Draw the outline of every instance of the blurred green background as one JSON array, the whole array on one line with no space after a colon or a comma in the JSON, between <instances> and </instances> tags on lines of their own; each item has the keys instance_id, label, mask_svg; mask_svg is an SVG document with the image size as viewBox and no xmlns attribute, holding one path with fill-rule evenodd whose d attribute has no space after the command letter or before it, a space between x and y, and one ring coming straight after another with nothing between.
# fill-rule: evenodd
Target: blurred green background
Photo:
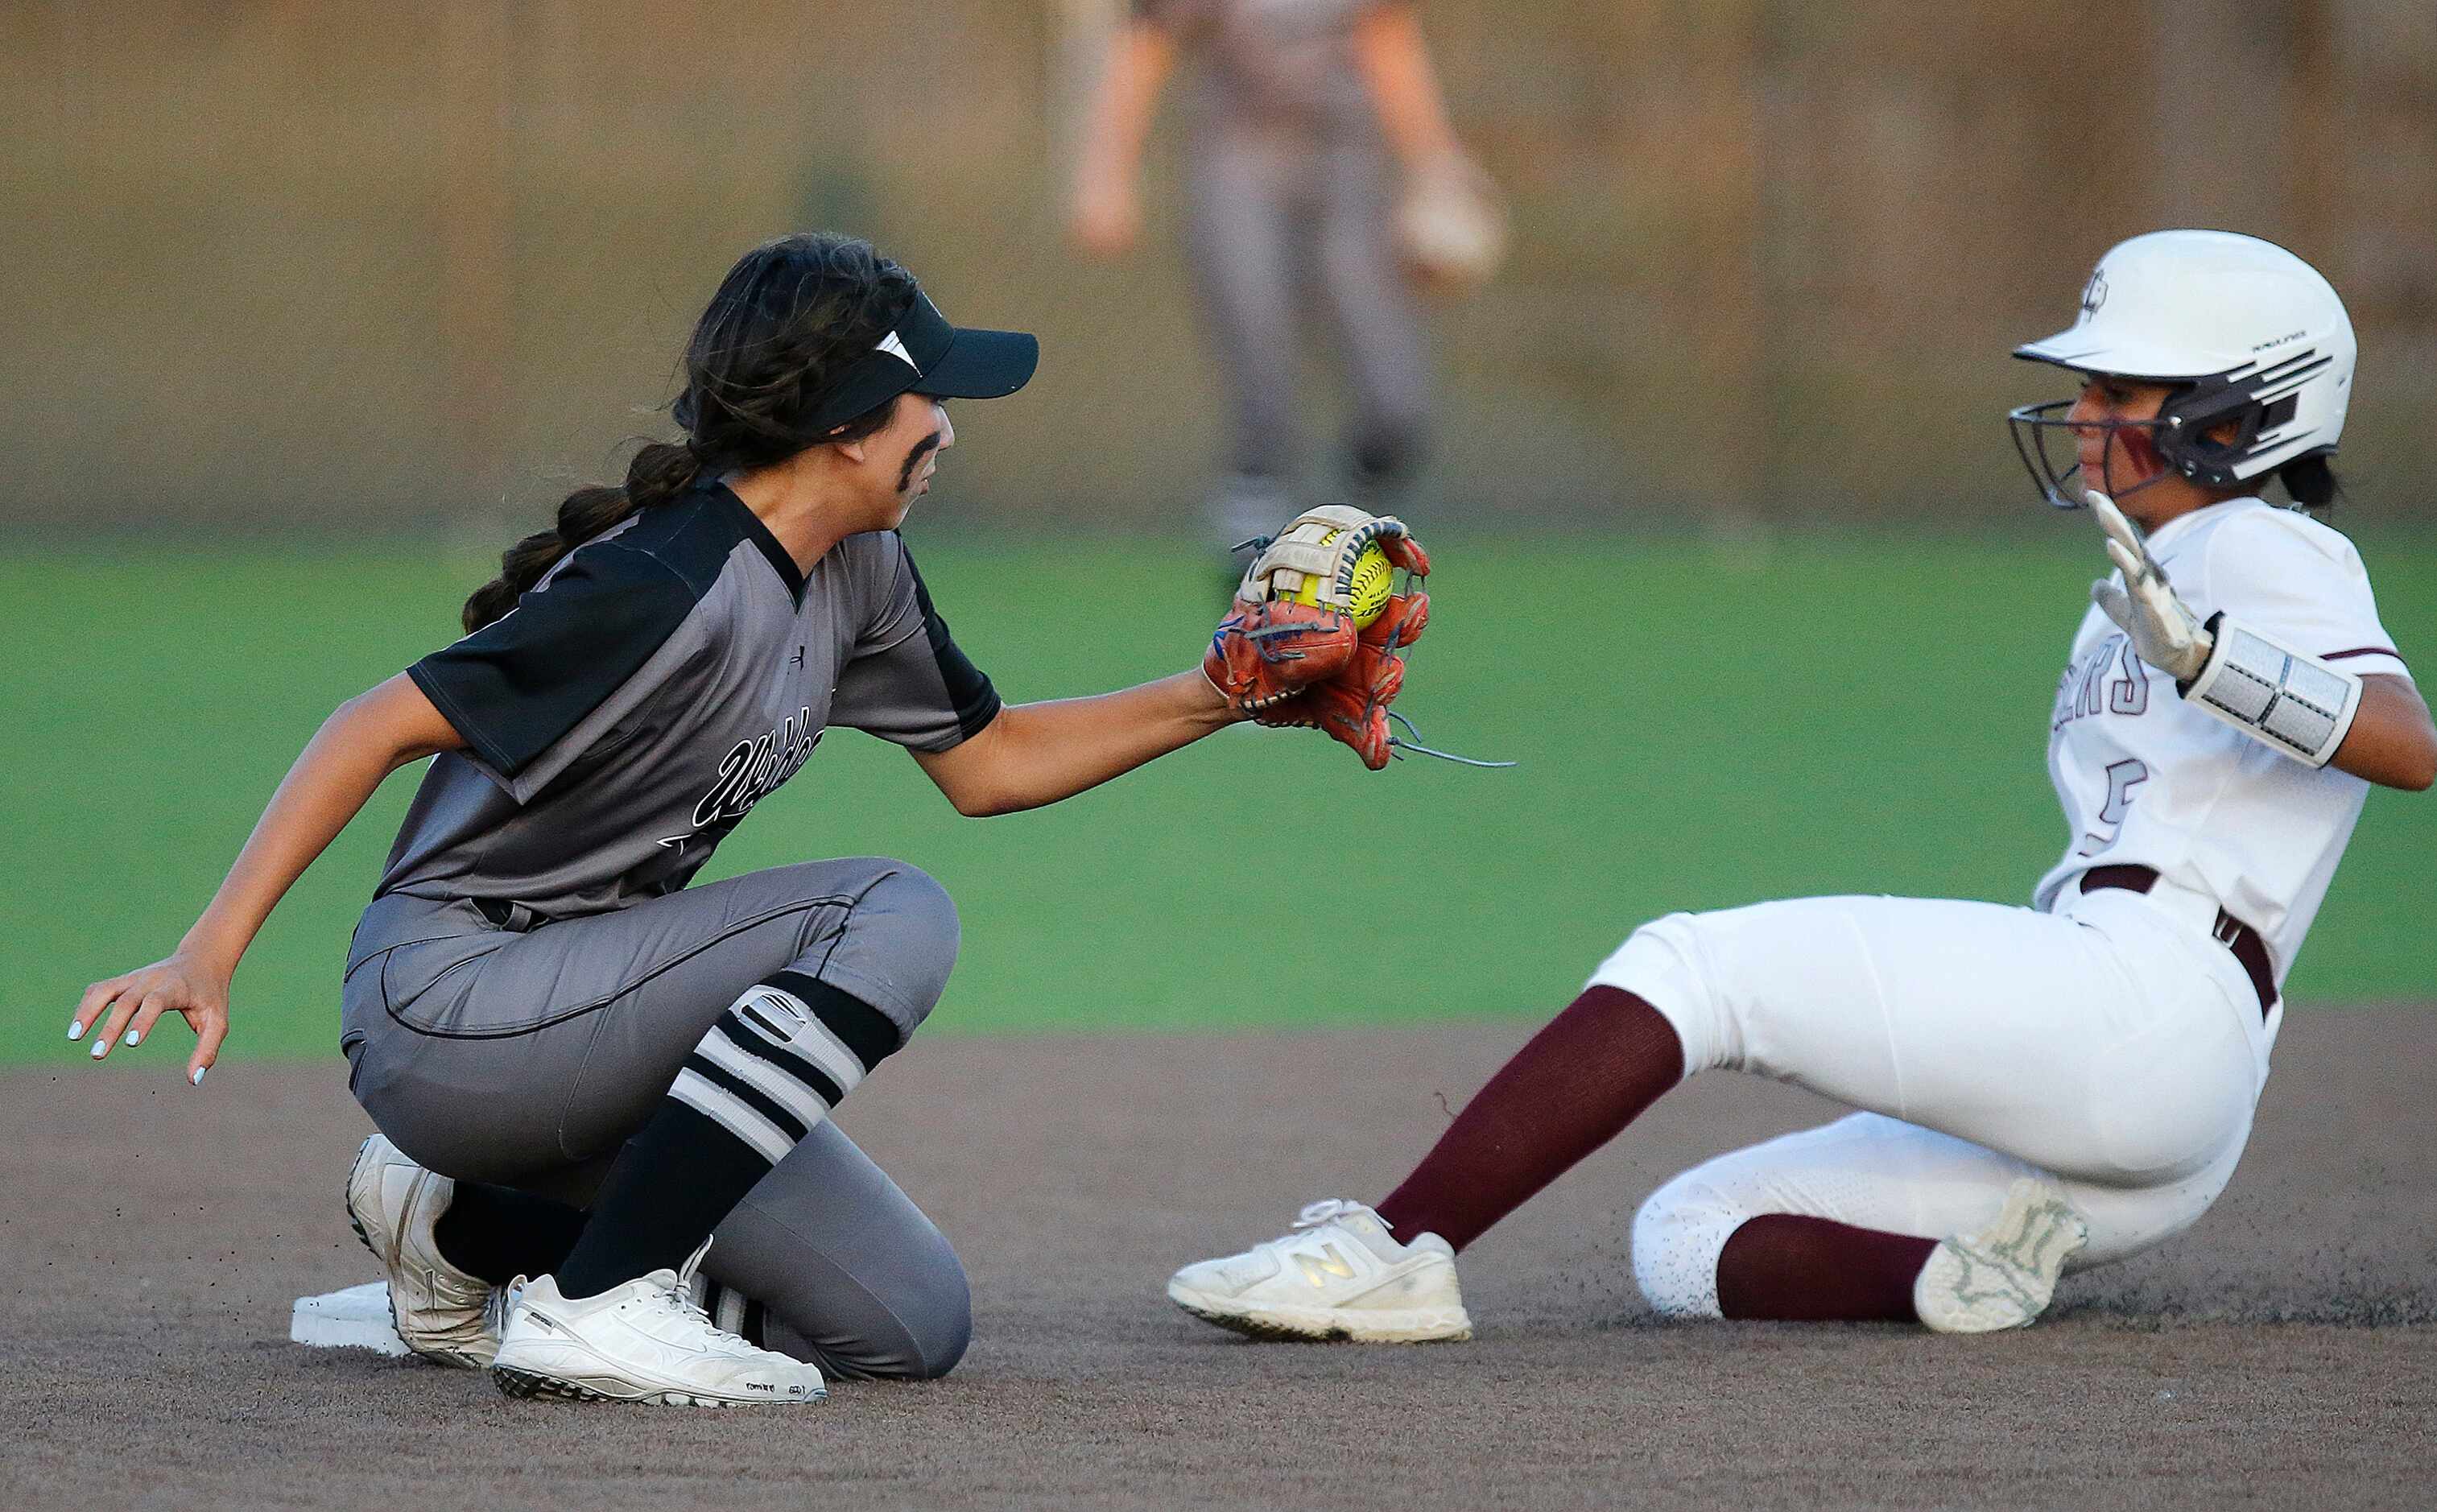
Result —
<instances>
[{"instance_id":1,"label":"blurred green background","mask_svg":"<svg viewBox=\"0 0 2437 1512\"><path fill-rule=\"evenodd\" d=\"M2021 901L2064 840L2042 761L2053 685L2099 552L2086 518L2045 518L2025 498L2025 531L2002 540L1860 531L1710 539L1435 539L1434 619L1403 703L1435 744L1523 764L1494 773L1410 760L1375 776L1314 731L1232 730L1060 807L991 820L961 819L894 747L841 730L728 842L707 877L819 855L880 853L908 858L942 878L962 906L967 944L937 1030L1310 1027L1551 1012L1637 922L1663 911L1847 889ZM25 552L0 565L14 642L0 706L12 750L2 820L21 860L0 921L9 960L0 1059L66 1063L65 1020L85 982L165 953L207 897L288 763L331 707L451 637L456 603L488 570L482 555L414 540ZM1079 567L1036 540L967 536L949 490L908 531L957 638L1013 699L1086 694L1178 670L1196 657L1218 592L1209 562L1185 547L1125 539L1086 546ZM2427 946L2437 798L2376 791L2290 987L2301 1003L2437 996L2437 955ZM282 905L237 977L235 1056L334 1056L340 960L414 783L412 768L393 781ZM2437 540L2375 533L2363 540L2388 625L2423 656L2437 606Z\"/></svg>"}]
</instances>

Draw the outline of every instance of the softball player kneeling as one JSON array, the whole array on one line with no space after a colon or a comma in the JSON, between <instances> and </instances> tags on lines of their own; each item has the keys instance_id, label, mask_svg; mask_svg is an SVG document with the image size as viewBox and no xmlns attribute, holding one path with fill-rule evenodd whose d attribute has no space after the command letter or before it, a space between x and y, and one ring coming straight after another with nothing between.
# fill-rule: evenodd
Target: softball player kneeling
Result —
<instances>
[{"instance_id":1,"label":"softball player kneeling","mask_svg":"<svg viewBox=\"0 0 2437 1512\"><path fill-rule=\"evenodd\" d=\"M2027 907L1881 897L1814 898L1660 920L1638 930L1592 976L1584 993L1496 1074L1407 1180L1376 1208L1341 1200L1311 1204L1288 1237L1177 1273L1170 1298L1207 1321L1254 1335L1400 1341L1469 1336L1452 1257L1692 1072L1733 1067L1800 1084L1863 1112L1719 1158L1671 1180L1642 1208L1632 1234L1636 1275L1651 1305L1667 1316L1914 1321L1949 1332L2028 1325L2048 1306L2060 1271L2127 1257L2193 1224L2224 1187L2241 1154L2282 1018L2280 992L2374 782L2425 790L2437 773L2437 731L2376 612L2367 574L2350 541L2310 517L2255 497L2271 473L2301 506L2325 505L2356 360L2350 321L2326 280L2283 248L2232 234L2173 230L2124 242L2098 264L2074 327L2015 353L2079 374L2079 397L2014 412L2017 441L2049 501L2096 514L2120 573L2095 585L2052 707L2049 764L2070 838Z\"/></svg>"},{"instance_id":2,"label":"softball player kneeling","mask_svg":"<svg viewBox=\"0 0 2437 1512\"><path fill-rule=\"evenodd\" d=\"M171 958L88 990L69 1037L98 1029L96 1060L179 1011L199 1032L188 1073L199 1083L227 1033L230 975L275 901L394 768L434 755L346 959L342 1039L354 1091L380 1131L359 1152L347 1197L359 1231L385 1264L396 1327L419 1354L492 1371L509 1393L709 1404L819 1399L832 1374L934 1378L956 1364L969 1337L968 1286L956 1254L921 1212L828 1118L834 1106L915 1031L939 996L958 947L958 919L944 890L914 867L885 859L816 860L688 888L719 842L839 724L903 745L962 813L1000 814L1062 800L1235 721L1328 659L1253 655L1250 622L1273 654L1310 630L1353 655L1351 622L1293 605L1237 606L1201 670L1101 696L1008 708L954 642L896 531L955 437L940 400L1012 394L1035 368L1032 336L951 326L901 267L850 238L801 235L759 247L735 265L693 331L675 415L687 439L640 448L622 486L579 489L465 606L465 637L341 708L299 758L211 905Z\"/></svg>"}]
</instances>

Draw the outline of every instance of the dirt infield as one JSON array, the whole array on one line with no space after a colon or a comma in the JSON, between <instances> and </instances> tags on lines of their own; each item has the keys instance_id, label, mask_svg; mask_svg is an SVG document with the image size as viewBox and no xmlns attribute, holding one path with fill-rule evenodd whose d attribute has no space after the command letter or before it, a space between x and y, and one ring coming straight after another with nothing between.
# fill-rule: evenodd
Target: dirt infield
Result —
<instances>
[{"instance_id":1,"label":"dirt infield","mask_svg":"<svg viewBox=\"0 0 2437 1512\"><path fill-rule=\"evenodd\" d=\"M843 1121L957 1241L974 1279L978 1338L958 1373L931 1386L843 1385L817 1410L716 1414L509 1402L478 1377L283 1342L289 1299L372 1277L341 1213L340 1181L365 1122L328 1066L224 1069L195 1094L169 1071L18 1072L0 1079L0 1247L11 1283L0 1301L0 1506L635 1507L1043 1505L1718 1506L2428 1505L2437 1499L2430 1403L2437 1402L2437 1011L2307 1012L2288 1031L2246 1166L2200 1227L2157 1254L2067 1282L2058 1315L2025 1334L1960 1341L1882 1327L1657 1325L1633 1291L1623 1239L1634 1205L1667 1174L1709 1152L1818 1118L1827 1105L1753 1078L1701 1080L1466 1256L1465 1286L1482 1331L1478 1343L1400 1350L1249 1345L1174 1312L1159 1291L1171 1266L1271 1236L1310 1197L1376 1194L1523 1033L1521 1027L1288 1037L942 1039L916 1046L855 1098Z\"/></svg>"}]
</instances>

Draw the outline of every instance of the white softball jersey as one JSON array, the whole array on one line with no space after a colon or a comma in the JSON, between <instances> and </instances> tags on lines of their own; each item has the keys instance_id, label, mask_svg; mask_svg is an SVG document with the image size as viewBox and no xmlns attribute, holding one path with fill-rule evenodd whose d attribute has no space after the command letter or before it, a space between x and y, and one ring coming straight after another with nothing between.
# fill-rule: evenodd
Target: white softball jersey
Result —
<instances>
[{"instance_id":1,"label":"white softball jersey","mask_svg":"<svg viewBox=\"0 0 2437 1512\"><path fill-rule=\"evenodd\" d=\"M2205 896L2263 935L2280 986L2294 962L2363 807L2368 782L2330 766L2314 770L2183 703L2170 677L2138 659L2124 634L2094 606L2083 617L2051 712L2049 767L2069 833L2064 854L2037 885L2035 905L2049 909L2083 870L2106 864L2154 868L2164 882ZM2246 497L2179 517L2148 539L2179 596L2203 620L2220 610L2356 675L2411 675L2379 619L2368 574L2354 545L2341 533L2296 512Z\"/></svg>"}]
</instances>

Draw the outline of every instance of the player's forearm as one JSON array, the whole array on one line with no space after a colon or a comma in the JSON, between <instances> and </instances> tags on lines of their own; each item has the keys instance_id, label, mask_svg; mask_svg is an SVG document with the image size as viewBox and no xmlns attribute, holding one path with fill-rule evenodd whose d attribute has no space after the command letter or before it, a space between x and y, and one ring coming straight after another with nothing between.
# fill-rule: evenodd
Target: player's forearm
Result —
<instances>
[{"instance_id":1,"label":"player's forearm","mask_svg":"<svg viewBox=\"0 0 2437 1512\"><path fill-rule=\"evenodd\" d=\"M1235 722L1210 680L1197 670L1107 694L1008 707L981 734L943 758L932 758L923 764L961 813L977 817L1012 813L1053 803L1108 781Z\"/></svg>"},{"instance_id":2,"label":"player's forearm","mask_svg":"<svg viewBox=\"0 0 2437 1512\"><path fill-rule=\"evenodd\" d=\"M1376 6L1359 24L1354 34L1354 53L1387 141L1399 160L1410 167L1455 151L1457 143L1421 33L1418 18L1408 4Z\"/></svg>"},{"instance_id":3,"label":"player's forearm","mask_svg":"<svg viewBox=\"0 0 2437 1512\"><path fill-rule=\"evenodd\" d=\"M2424 700L2410 680L2393 676L2373 676L2362 678L2360 700L2352 727L2329 765L2375 783L2413 791L2428 790L2437 779L2437 728Z\"/></svg>"},{"instance_id":4,"label":"player's forearm","mask_svg":"<svg viewBox=\"0 0 2437 1512\"><path fill-rule=\"evenodd\" d=\"M1094 101L1078 160L1078 174L1086 185L1109 178L1127 180L1138 169L1156 103L1174 61L1174 44L1165 32L1146 22L1134 22L1120 31L1112 47L1107 68Z\"/></svg>"},{"instance_id":5,"label":"player's forearm","mask_svg":"<svg viewBox=\"0 0 2437 1512\"><path fill-rule=\"evenodd\" d=\"M404 682L414 705L430 706L402 676L338 708L316 732L281 782L208 906L180 943L179 949L224 974L231 973L271 912L293 883L361 808L383 780L407 763L457 745L452 733L430 728L437 714L419 720L394 685Z\"/></svg>"}]
</instances>

